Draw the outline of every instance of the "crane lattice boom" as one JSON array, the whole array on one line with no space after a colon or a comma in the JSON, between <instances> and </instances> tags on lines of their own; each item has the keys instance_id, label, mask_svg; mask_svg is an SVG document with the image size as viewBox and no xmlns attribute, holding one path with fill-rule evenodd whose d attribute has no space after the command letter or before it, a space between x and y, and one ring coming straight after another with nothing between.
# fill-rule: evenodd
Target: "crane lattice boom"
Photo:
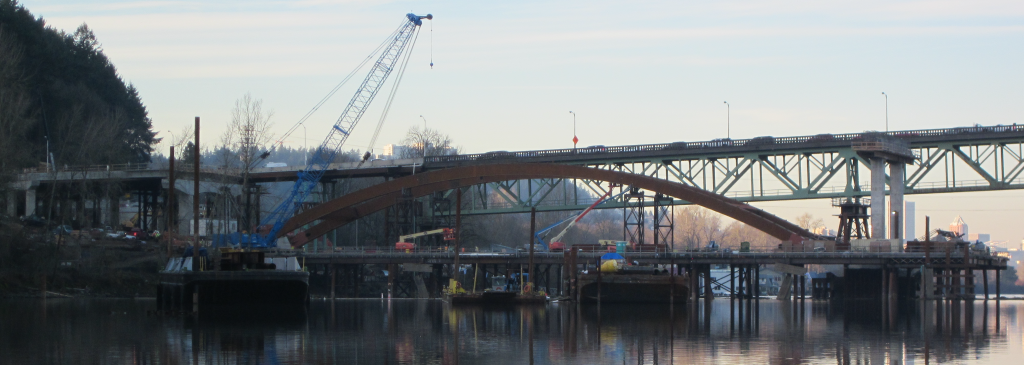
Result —
<instances>
[{"instance_id":1,"label":"crane lattice boom","mask_svg":"<svg viewBox=\"0 0 1024 365\"><path fill-rule=\"evenodd\" d=\"M258 245L262 247L274 247L274 238L285 222L293 216L299 205L303 203L341 149L352 131L363 115L384 83L395 67L419 26L422 25L422 19L432 19L432 15L420 16L411 13L406 15L408 20L399 28L370 71L324 140L317 148L305 169L298 173L298 178L290 194L261 223L261 227L269 226L270 230L263 235Z\"/></svg>"}]
</instances>

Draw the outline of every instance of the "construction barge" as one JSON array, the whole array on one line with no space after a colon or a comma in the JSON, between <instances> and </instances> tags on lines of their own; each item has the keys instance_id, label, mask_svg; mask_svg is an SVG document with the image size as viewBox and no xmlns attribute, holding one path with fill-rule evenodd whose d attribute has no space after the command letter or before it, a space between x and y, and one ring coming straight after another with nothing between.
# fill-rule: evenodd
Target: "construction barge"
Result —
<instances>
[{"instance_id":1,"label":"construction barge","mask_svg":"<svg viewBox=\"0 0 1024 365\"><path fill-rule=\"evenodd\" d=\"M265 258L263 251L222 250L218 263L214 264L208 258L204 248L200 250L198 255L193 256L190 247L182 257L172 258L160 273L157 294L158 310L192 312L200 310L240 308L288 309L303 308L309 303L308 287L309 275L294 257Z\"/></svg>"},{"instance_id":2,"label":"construction barge","mask_svg":"<svg viewBox=\"0 0 1024 365\"><path fill-rule=\"evenodd\" d=\"M451 280L448 287L445 288L442 297L445 302L454 305L477 305L492 306L507 305L530 304L545 304L549 298L545 293L533 291L531 286L528 282L525 290L521 291L510 290L508 280L504 276L490 277L491 286L483 291L466 292L457 281Z\"/></svg>"},{"instance_id":3,"label":"construction barge","mask_svg":"<svg viewBox=\"0 0 1024 365\"><path fill-rule=\"evenodd\" d=\"M613 253L602 256L603 263L596 271L579 275L579 301L584 302L619 302L652 303L685 302L690 292L688 277L671 275L668 271L654 266L624 266L622 256Z\"/></svg>"}]
</instances>

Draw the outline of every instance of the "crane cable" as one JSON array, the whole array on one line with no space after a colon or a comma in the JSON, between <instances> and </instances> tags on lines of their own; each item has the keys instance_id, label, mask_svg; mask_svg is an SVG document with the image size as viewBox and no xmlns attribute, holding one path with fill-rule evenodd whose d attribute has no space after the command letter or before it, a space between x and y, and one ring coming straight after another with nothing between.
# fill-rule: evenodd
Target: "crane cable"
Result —
<instances>
[{"instance_id":1,"label":"crane cable","mask_svg":"<svg viewBox=\"0 0 1024 365\"><path fill-rule=\"evenodd\" d=\"M405 53L405 59L401 64L393 86L383 111L367 149L362 156L355 168L350 169L349 173L341 180L348 181L354 174L369 158L370 152L378 137L395 96L399 85L403 77L419 34L419 27L413 38L412 43L409 48Z\"/></svg>"},{"instance_id":2,"label":"crane cable","mask_svg":"<svg viewBox=\"0 0 1024 365\"><path fill-rule=\"evenodd\" d=\"M389 96L375 130L368 145L368 152L373 148L380 133L384 122L389 112L398 89L408 65L419 34L419 30L418 28L413 38L412 43L409 48L405 53L405 59L402 63ZM363 157L363 161L367 160Z\"/></svg>"},{"instance_id":3,"label":"crane cable","mask_svg":"<svg viewBox=\"0 0 1024 365\"><path fill-rule=\"evenodd\" d=\"M288 138L293 133L305 122L342 87L386 46L397 34L401 30L402 25L394 31L360 63L340 82L331 90L309 111L297 122L284 133L276 142L272 148L282 145L284 140ZM404 26L404 22L401 24Z\"/></svg>"},{"instance_id":4,"label":"crane cable","mask_svg":"<svg viewBox=\"0 0 1024 365\"><path fill-rule=\"evenodd\" d=\"M434 65L432 57L432 53L433 49L432 44L432 36L433 32L432 25L432 20L430 23L430 64L429 64L431 69L432 69Z\"/></svg>"}]
</instances>

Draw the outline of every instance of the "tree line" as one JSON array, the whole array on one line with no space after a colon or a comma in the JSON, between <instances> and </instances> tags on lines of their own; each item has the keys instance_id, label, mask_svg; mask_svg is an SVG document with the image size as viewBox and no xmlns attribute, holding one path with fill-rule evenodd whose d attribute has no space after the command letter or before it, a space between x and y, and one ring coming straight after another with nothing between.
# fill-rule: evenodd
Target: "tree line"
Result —
<instances>
[{"instance_id":1,"label":"tree line","mask_svg":"<svg viewBox=\"0 0 1024 365\"><path fill-rule=\"evenodd\" d=\"M9 179L13 172L26 167L37 167L48 162L58 165L109 164L148 162L156 139L147 111L136 88L120 76L112 62L107 57L93 31L84 23L71 34L48 26L43 18L34 16L15 0L0 0L0 173Z\"/></svg>"}]
</instances>

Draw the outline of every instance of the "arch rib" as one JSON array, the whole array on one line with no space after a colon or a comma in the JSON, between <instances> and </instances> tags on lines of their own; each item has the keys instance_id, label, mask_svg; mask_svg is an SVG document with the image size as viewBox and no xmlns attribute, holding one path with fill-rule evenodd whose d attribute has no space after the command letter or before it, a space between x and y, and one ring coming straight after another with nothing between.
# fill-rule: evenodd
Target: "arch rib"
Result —
<instances>
[{"instance_id":1,"label":"arch rib","mask_svg":"<svg viewBox=\"0 0 1024 365\"><path fill-rule=\"evenodd\" d=\"M522 179L558 178L575 178L610 182L657 192L707 208L749 225L781 240L800 238L812 239L817 237L806 230L788 221L742 202L687 185L647 176L578 166L557 164L494 164L450 168L413 175L389 181L360 190L318 205L291 218L278 233L278 238L301 227L320 221L304 233L307 240L319 237L334 229L361 217L385 208L397 202L406 190L411 197L421 197L430 193L491 182Z\"/></svg>"}]
</instances>

